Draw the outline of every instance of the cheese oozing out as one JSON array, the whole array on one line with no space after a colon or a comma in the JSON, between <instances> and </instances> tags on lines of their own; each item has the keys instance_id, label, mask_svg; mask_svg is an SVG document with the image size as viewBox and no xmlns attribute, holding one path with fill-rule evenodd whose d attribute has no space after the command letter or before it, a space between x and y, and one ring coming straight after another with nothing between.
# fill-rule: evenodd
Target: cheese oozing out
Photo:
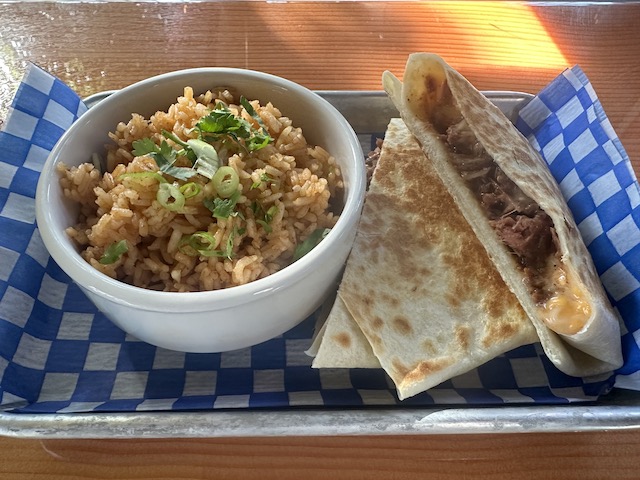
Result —
<instances>
[{"instance_id":1,"label":"cheese oozing out","mask_svg":"<svg viewBox=\"0 0 640 480\"><path fill-rule=\"evenodd\" d=\"M559 334L572 335L577 333L582 330L591 316L592 310L590 302L585 297L584 292L579 283L560 267L556 267L553 277L553 282L555 287L555 291L540 307L543 311L542 318L547 327Z\"/></svg>"}]
</instances>

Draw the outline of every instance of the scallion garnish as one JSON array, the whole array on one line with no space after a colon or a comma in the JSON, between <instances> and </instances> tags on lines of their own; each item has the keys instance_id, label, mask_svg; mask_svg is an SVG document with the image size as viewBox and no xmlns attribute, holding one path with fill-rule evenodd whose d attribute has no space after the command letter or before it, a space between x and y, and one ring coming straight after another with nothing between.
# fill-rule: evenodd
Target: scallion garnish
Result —
<instances>
[{"instance_id":1,"label":"scallion garnish","mask_svg":"<svg viewBox=\"0 0 640 480\"><path fill-rule=\"evenodd\" d=\"M121 240L117 242L114 242L107 247L98 262L105 265L114 264L122 255L128 251L128 245L126 240Z\"/></svg>"},{"instance_id":2,"label":"scallion garnish","mask_svg":"<svg viewBox=\"0 0 640 480\"><path fill-rule=\"evenodd\" d=\"M201 192L202 188L200 184L193 182L188 182L180 187L179 190L183 195L185 199L188 199L198 195Z\"/></svg>"},{"instance_id":3,"label":"scallion garnish","mask_svg":"<svg viewBox=\"0 0 640 480\"><path fill-rule=\"evenodd\" d=\"M265 232L267 233L271 233L272 231L272 227L265 221L261 219L256 219L256 223L262 226Z\"/></svg>"},{"instance_id":4,"label":"scallion garnish","mask_svg":"<svg viewBox=\"0 0 640 480\"><path fill-rule=\"evenodd\" d=\"M215 249L216 245L216 241L214 237L211 233L204 231L200 231L184 237L180 241L179 249L181 252L191 256L199 255L204 256L219 256L220 251Z\"/></svg>"},{"instance_id":5,"label":"scallion garnish","mask_svg":"<svg viewBox=\"0 0 640 480\"><path fill-rule=\"evenodd\" d=\"M230 139L248 151L254 151L262 148L274 140L269 135L261 119L252 106L245 98L241 97L240 102L243 107L256 121L261 128L256 128L249 122L243 118L235 115L223 102L218 102L214 110L200 119L193 130L198 133L199 138L184 141L168 130L162 130L163 136L183 148L179 150L174 150L165 139L158 146L152 138L142 138L132 142L133 149L132 153L136 156L149 155L154 159L161 172L168 174L179 180L187 180L197 173L211 180L223 163L216 149L209 141ZM187 157L191 162L193 167L178 167L174 165L178 157ZM227 198L234 192L230 192L222 198Z\"/></svg>"},{"instance_id":6,"label":"scallion garnish","mask_svg":"<svg viewBox=\"0 0 640 480\"><path fill-rule=\"evenodd\" d=\"M126 178L137 180L151 178L158 181L160 183L169 183L160 173L153 171L146 171L144 172L135 172L125 173L118 176L116 180L120 181Z\"/></svg>"},{"instance_id":7,"label":"scallion garnish","mask_svg":"<svg viewBox=\"0 0 640 480\"><path fill-rule=\"evenodd\" d=\"M272 232L272 228L270 224L274 217L278 212L278 206L273 205L264 213L263 218L256 219L256 223L260 224L267 234ZM256 213L255 209L253 213ZM259 208L262 210L262 207Z\"/></svg>"},{"instance_id":8,"label":"scallion garnish","mask_svg":"<svg viewBox=\"0 0 640 480\"><path fill-rule=\"evenodd\" d=\"M234 228L230 233L227 239L226 245L225 254L224 256L230 260L232 259L233 255L234 238L236 234L236 229L234 226Z\"/></svg>"},{"instance_id":9,"label":"scallion garnish","mask_svg":"<svg viewBox=\"0 0 640 480\"><path fill-rule=\"evenodd\" d=\"M231 166L222 166L217 171L211 180L215 191L218 196L222 198L229 198L237 191L239 183L239 177L236 171Z\"/></svg>"},{"instance_id":10,"label":"scallion garnish","mask_svg":"<svg viewBox=\"0 0 640 480\"><path fill-rule=\"evenodd\" d=\"M168 183L161 183L158 190L156 198L160 205L168 210L176 212L183 210L185 203L185 196L181 192L178 186Z\"/></svg>"},{"instance_id":11,"label":"scallion garnish","mask_svg":"<svg viewBox=\"0 0 640 480\"><path fill-rule=\"evenodd\" d=\"M194 152L196 159L194 165L196 172L210 179L213 177L220 166L220 160L217 152L213 145L199 139L191 139L187 141L187 146Z\"/></svg>"},{"instance_id":12,"label":"scallion garnish","mask_svg":"<svg viewBox=\"0 0 640 480\"><path fill-rule=\"evenodd\" d=\"M188 148L188 143L184 141L178 137L172 132L163 129L162 131L162 135L166 138L170 139L170 140L184 148Z\"/></svg>"},{"instance_id":13,"label":"scallion garnish","mask_svg":"<svg viewBox=\"0 0 640 480\"><path fill-rule=\"evenodd\" d=\"M233 238L235 234L235 230L229 234L224 250L214 248L217 246L215 238L211 233L204 231L200 231L184 237L181 240L178 248L183 253L191 256L222 257L232 259L233 255Z\"/></svg>"},{"instance_id":14,"label":"scallion garnish","mask_svg":"<svg viewBox=\"0 0 640 480\"><path fill-rule=\"evenodd\" d=\"M270 223L275 215L277 214L279 210L277 206L273 205L267 211L264 216L264 220L268 223Z\"/></svg>"},{"instance_id":15,"label":"scallion garnish","mask_svg":"<svg viewBox=\"0 0 640 480\"><path fill-rule=\"evenodd\" d=\"M91 159L92 163L97 170L102 174L103 169L102 167L103 163L102 158L99 154L94 152L91 157Z\"/></svg>"},{"instance_id":16,"label":"scallion garnish","mask_svg":"<svg viewBox=\"0 0 640 480\"><path fill-rule=\"evenodd\" d=\"M162 130L164 137L183 148L175 151L165 139L158 146L152 138L145 138L134 141L132 153L136 156L148 155L154 159L160 171L125 174L118 178L155 178L160 184L156 198L161 205L171 211L179 211L184 208L185 200L199 194L202 188L194 182L189 182L181 187L171 184L163 177L162 173L168 174L178 180L187 180L194 175L199 174L211 180L216 197L204 199L203 203L212 213L214 217L219 218L241 215L234 209L241 195L239 188L239 176L233 168L222 164L221 156L226 157L226 145L231 140L248 151L259 150L272 141L260 117L252 106L245 98L241 97L240 104L258 124L260 128L255 128L253 124L240 116L236 116L223 102L218 102L213 110L199 120L192 131L197 132L199 138L184 141L171 132ZM192 163L192 167L178 167L174 165L177 159L187 157ZM210 141L222 140L222 149L220 155ZM269 229L270 218L260 219L264 223L265 229ZM261 181L267 181L271 178L266 173L261 176Z\"/></svg>"}]
</instances>

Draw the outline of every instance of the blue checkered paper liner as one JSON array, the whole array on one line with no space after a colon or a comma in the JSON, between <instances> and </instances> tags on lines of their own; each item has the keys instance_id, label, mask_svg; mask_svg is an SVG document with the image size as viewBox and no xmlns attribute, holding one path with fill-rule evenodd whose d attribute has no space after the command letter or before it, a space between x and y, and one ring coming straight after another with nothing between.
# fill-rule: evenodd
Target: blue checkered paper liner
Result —
<instances>
[{"instance_id":1,"label":"blue checkered paper liner","mask_svg":"<svg viewBox=\"0 0 640 480\"><path fill-rule=\"evenodd\" d=\"M625 362L616 379L616 386L635 389L640 388L640 249L640 190L631 162L606 115L593 87L583 71L577 66L559 76L521 111L516 126L540 152L547 163L571 209L609 298L624 320L622 343Z\"/></svg>"},{"instance_id":2,"label":"blue checkered paper liner","mask_svg":"<svg viewBox=\"0 0 640 480\"><path fill-rule=\"evenodd\" d=\"M34 198L39 172L48 153L60 136L87 109L75 93L61 82L34 65L29 67L17 93L0 135L0 409L13 412L160 411L238 408L329 407L342 408L354 406L460 404L491 405L509 403L561 403L594 400L612 390L616 376L610 375L587 379L565 376L548 361L539 344L523 346L400 404L391 381L382 370L319 370L310 368L311 358L304 353L310 345L316 321L322 309L288 333L253 347L219 354L196 354L171 351L151 346L123 332L98 311L47 254L35 225ZM543 133L548 119L553 119L575 139L587 131L592 133L618 181L617 188L628 196L626 210L637 212L638 190L627 159L589 85L565 80L572 88L559 89L552 84L522 112L522 127L543 150L557 137ZM595 167L585 174L582 167L572 169L585 185L583 190L592 194L591 200L582 196L569 199L582 228L594 224L597 217L603 235L618 256L615 261L602 251L600 236L586 237L608 288L629 326L624 338L627 362L621 372L626 375L638 371L638 347L632 339L638 319L633 316L634 291L624 275L638 277L637 260L633 269L625 262L637 252L637 239L633 246L612 239L612 234L628 225L629 212L619 219L618 209L611 211L597 186L605 173L594 158ZM578 97L585 113L573 117L590 119L578 132L578 125L563 118L564 106ZM545 109L554 112L535 122L533 112ZM591 201L597 213L583 211L583 204ZM565 150L577 158L577 148L568 143ZM621 268L628 268L622 278L618 273Z\"/></svg>"}]
</instances>

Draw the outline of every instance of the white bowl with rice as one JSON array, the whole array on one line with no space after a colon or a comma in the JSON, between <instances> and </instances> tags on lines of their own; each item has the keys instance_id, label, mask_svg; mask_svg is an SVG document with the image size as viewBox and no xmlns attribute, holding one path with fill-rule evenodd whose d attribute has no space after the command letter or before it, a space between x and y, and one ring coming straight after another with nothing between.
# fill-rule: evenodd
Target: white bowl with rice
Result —
<instances>
[{"instance_id":1,"label":"white bowl with rice","mask_svg":"<svg viewBox=\"0 0 640 480\"><path fill-rule=\"evenodd\" d=\"M343 266L351 248L364 200L365 176L364 156L354 130L333 106L308 89L282 78L249 70L222 68L202 68L177 71L146 79L112 94L85 113L58 141L43 168L35 198L38 229L53 259L115 324L139 339L161 347L188 352L221 352L255 345L287 331L309 316L335 290Z\"/></svg>"}]
</instances>

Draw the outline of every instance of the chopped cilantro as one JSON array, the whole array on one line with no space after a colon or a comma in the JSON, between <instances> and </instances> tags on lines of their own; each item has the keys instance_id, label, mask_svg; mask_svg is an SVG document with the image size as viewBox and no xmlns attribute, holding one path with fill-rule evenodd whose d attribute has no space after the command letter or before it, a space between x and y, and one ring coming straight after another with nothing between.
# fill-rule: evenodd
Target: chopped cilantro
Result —
<instances>
[{"instance_id":1,"label":"chopped cilantro","mask_svg":"<svg viewBox=\"0 0 640 480\"><path fill-rule=\"evenodd\" d=\"M273 205L265 212L261 204L255 201L251 203L251 208L256 218L256 223L262 226L267 233L271 233L272 229L270 224L274 217L278 212L278 206Z\"/></svg>"},{"instance_id":2,"label":"chopped cilantro","mask_svg":"<svg viewBox=\"0 0 640 480\"><path fill-rule=\"evenodd\" d=\"M317 229L312 232L304 241L297 245L294 252L293 261L297 261L298 260L308 253L324 239L330 231L329 227L324 229Z\"/></svg>"},{"instance_id":3,"label":"chopped cilantro","mask_svg":"<svg viewBox=\"0 0 640 480\"><path fill-rule=\"evenodd\" d=\"M262 183L269 182L273 180L271 176L265 172L263 172L260 176L260 180L258 181L253 182L250 188L250 189L254 189L259 187Z\"/></svg>"},{"instance_id":4,"label":"chopped cilantro","mask_svg":"<svg viewBox=\"0 0 640 480\"><path fill-rule=\"evenodd\" d=\"M237 190L228 198L223 199L218 197L210 198L205 199L203 203L212 213L215 218L227 218L231 216L236 216L238 213L234 211L236 205L241 195L239 190Z\"/></svg>"},{"instance_id":5,"label":"chopped cilantro","mask_svg":"<svg viewBox=\"0 0 640 480\"><path fill-rule=\"evenodd\" d=\"M161 171L170 175L177 179L186 180L196 174L197 172L191 168L185 167L175 167L174 164L178 156L176 152L164 139L159 147L151 138L143 138L132 143L133 149L133 155L138 156L148 155L153 158Z\"/></svg>"},{"instance_id":6,"label":"chopped cilantro","mask_svg":"<svg viewBox=\"0 0 640 480\"><path fill-rule=\"evenodd\" d=\"M160 145L156 144L152 138L143 138L132 142L134 156L140 156L149 155L155 160L161 172L168 174L179 180L187 180L198 173L211 179L222 163L215 148L210 142L220 140L224 141L230 139L234 142L250 152L261 149L273 141L261 119L252 106L245 98L241 97L240 102L243 107L256 121L261 128L255 128L250 122L239 116L234 115L232 111L223 103L219 102L214 109L198 121L194 130L198 133L199 138L183 141L173 133L166 130L161 131L165 138L169 139L182 148L178 150L174 150L165 139ZM193 167L178 167L174 165L178 157L187 157L190 161Z\"/></svg>"},{"instance_id":7,"label":"chopped cilantro","mask_svg":"<svg viewBox=\"0 0 640 480\"><path fill-rule=\"evenodd\" d=\"M223 104L219 103L209 114L201 119L196 125L196 129L198 129L203 140L217 140L223 137L231 138L234 142L244 147L249 151L254 151L262 148L273 141L260 121L261 129L254 128L247 120L235 115ZM241 103L247 112L254 118L258 117L256 113L249 103L242 96Z\"/></svg>"}]
</instances>

